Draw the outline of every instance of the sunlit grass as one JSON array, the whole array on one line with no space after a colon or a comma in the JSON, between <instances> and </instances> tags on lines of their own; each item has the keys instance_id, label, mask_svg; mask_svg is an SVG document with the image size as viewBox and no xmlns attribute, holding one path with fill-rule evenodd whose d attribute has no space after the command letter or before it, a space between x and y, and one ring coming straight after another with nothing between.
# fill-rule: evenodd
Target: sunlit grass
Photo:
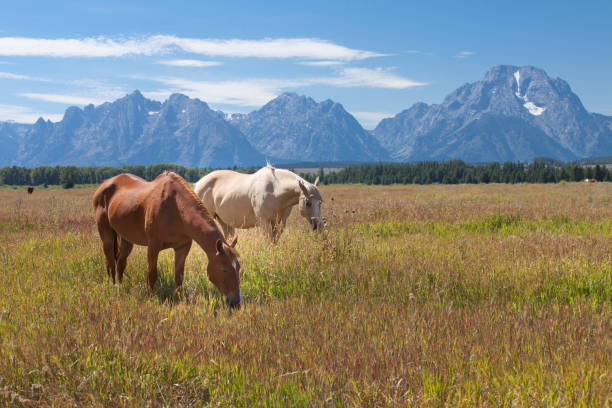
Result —
<instances>
[{"instance_id":1,"label":"sunlit grass","mask_svg":"<svg viewBox=\"0 0 612 408\"><path fill-rule=\"evenodd\" d=\"M205 275L206 256L195 244L187 260L184 291L181 297L174 296L173 252L164 250L159 259L160 277L152 299L145 292L146 251L137 247L130 258L124 284L112 285L107 278L100 244L92 218L91 189L37 190L30 197L22 190L0 190L0 405L31 406L460 406L608 406L612 403L612 229L612 184L585 185L409 186L324 186L324 213L330 226L321 234L312 233L298 214L293 214L278 246L271 246L257 229L238 232L245 308L231 314Z\"/></svg>"}]
</instances>

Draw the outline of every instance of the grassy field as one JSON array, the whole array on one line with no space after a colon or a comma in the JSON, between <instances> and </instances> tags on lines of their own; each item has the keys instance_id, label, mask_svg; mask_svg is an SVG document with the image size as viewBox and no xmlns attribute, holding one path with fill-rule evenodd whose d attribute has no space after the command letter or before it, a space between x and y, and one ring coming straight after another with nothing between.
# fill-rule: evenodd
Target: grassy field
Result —
<instances>
[{"instance_id":1,"label":"grassy field","mask_svg":"<svg viewBox=\"0 0 612 408\"><path fill-rule=\"evenodd\" d=\"M24 190L0 190L0 406L366 406L612 406L612 183L546 185L323 186L324 212L330 225L322 234L314 234L294 211L278 246L268 245L258 230L240 231L239 240L245 308L230 314L205 276L206 255L194 245L186 263L185 298L173 299L173 253L165 250L160 257L161 278L153 299L146 296L146 252L137 247L130 258L125 283L113 286L105 274L101 245L92 219L91 188L68 190L37 190L29 197Z\"/></svg>"}]
</instances>

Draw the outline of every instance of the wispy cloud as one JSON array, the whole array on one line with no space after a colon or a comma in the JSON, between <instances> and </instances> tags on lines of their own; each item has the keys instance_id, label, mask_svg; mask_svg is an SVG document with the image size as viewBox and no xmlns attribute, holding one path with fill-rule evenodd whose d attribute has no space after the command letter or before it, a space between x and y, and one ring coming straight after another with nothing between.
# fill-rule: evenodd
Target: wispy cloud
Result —
<instances>
[{"instance_id":1,"label":"wispy cloud","mask_svg":"<svg viewBox=\"0 0 612 408\"><path fill-rule=\"evenodd\" d=\"M0 37L0 55L9 56L87 57L119 57L129 55L153 55L168 54L178 49L191 53L219 57L289 58L300 58L318 60L337 60L346 61L359 60L386 55L370 51L354 49L316 38L269 38L257 40L231 39L209 39L185 38L169 35L155 35L141 38L116 38L100 37L51 39L19 37Z\"/></svg>"},{"instance_id":2,"label":"wispy cloud","mask_svg":"<svg viewBox=\"0 0 612 408\"><path fill-rule=\"evenodd\" d=\"M8 79L21 80L27 80L45 82L50 82L50 80L46 78L34 77L26 75L16 74L11 73L7 72L0 72L0 78Z\"/></svg>"},{"instance_id":3,"label":"wispy cloud","mask_svg":"<svg viewBox=\"0 0 612 408\"><path fill-rule=\"evenodd\" d=\"M359 112L351 111L350 113L360 122L363 127L367 129L371 129L375 128L382 119L388 118L394 116L394 114L385 112Z\"/></svg>"},{"instance_id":4,"label":"wispy cloud","mask_svg":"<svg viewBox=\"0 0 612 408\"><path fill-rule=\"evenodd\" d=\"M381 68L370 69L368 68L343 68L339 77L319 78L319 83L333 86L344 87L363 87L376 88L399 89L404 89L427 85L427 83L415 81L393 74L389 69Z\"/></svg>"},{"instance_id":5,"label":"wispy cloud","mask_svg":"<svg viewBox=\"0 0 612 408\"><path fill-rule=\"evenodd\" d=\"M177 59L175 60L162 60L157 62L157 64L180 67L208 67L219 66L224 63L217 61L208 61L185 59Z\"/></svg>"},{"instance_id":6,"label":"wispy cloud","mask_svg":"<svg viewBox=\"0 0 612 408\"><path fill-rule=\"evenodd\" d=\"M99 105L106 102L110 102L126 95L129 92L119 86L113 85L94 79L80 79L66 82L62 84L67 90L62 93L21 93L20 96L35 100L68 105L77 105L82 106L90 104Z\"/></svg>"},{"instance_id":7,"label":"wispy cloud","mask_svg":"<svg viewBox=\"0 0 612 408\"><path fill-rule=\"evenodd\" d=\"M309 66L335 66L344 64L344 62L342 61L327 60L324 60L320 61L309 61L299 62L299 64Z\"/></svg>"},{"instance_id":8,"label":"wispy cloud","mask_svg":"<svg viewBox=\"0 0 612 408\"><path fill-rule=\"evenodd\" d=\"M462 59L470 56L475 55L475 52L469 51L462 51L453 57L456 58Z\"/></svg>"},{"instance_id":9,"label":"wispy cloud","mask_svg":"<svg viewBox=\"0 0 612 408\"><path fill-rule=\"evenodd\" d=\"M96 99L91 97L74 95L62 94L40 93L22 93L19 95L30 99L39 100L47 102L57 103L71 105L86 105L91 104L98 105L107 101L100 99Z\"/></svg>"},{"instance_id":10,"label":"wispy cloud","mask_svg":"<svg viewBox=\"0 0 612 408\"><path fill-rule=\"evenodd\" d=\"M139 39L112 39L104 37L76 39L56 39L13 37L0 37L0 55L11 56L38 56L61 57L117 57L134 54L151 55L162 53L166 45L154 37Z\"/></svg>"},{"instance_id":11,"label":"wispy cloud","mask_svg":"<svg viewBox=\"0 0 612 408\"><path fill-rule=\"evenodd\" d=\"M336 71L336 75L298 78L244 78L232 80L209 80L203 81L186 79L182 77L143 77L134 79L152 80L164 85L162 89L142 93L148 97L158 100L164 100L172 93L179 92L212 104L233 105L239 107L259 107L286 90L319 85L326 85L336 87L362 87L396 89L407 89L412 87L426 85L426 83L414 81L396 74L387 69L354 68L342 67ZM28 92L19 95L30 99L67 105L77 105L81 106L91 104L99 105L105 102L113 101L129 92L122 88L90 79L67 82L67 92L52 93Z\"/></svg>"},{"instance_id":12,"label":"wispy cloud","mask_svg":"<svg viewBox=\"0 0 612 408\"><path fill-rule=\"evenodd\" d=\"M180 92L194 98L198 98L208 103L219 104L225 104L243 106L261 106L278 95L285 84L273 80L257 79L236 80L228 81L193 81L180 78L157 78L158 81L168 86L166 90L144 93L149 97L158 97L155 99L166 99L171 93Z\"/></svg>"},{"instance_id":13,"label":"wispy cloud","mask_svg":"<svg viewBox=\"0 0 612 408\"><path fill-rule=\"evenodd\" d=\"M434 54L435 53L416 50L404 50L399 53L408 54L414 54L426 56L433 56Z\"/></svg>"},{"instance_id":14,"label":"wispy cloud","mask_svg":"<svg viewBox=\"0 0 612 408\"><path fill-rule=\"evenodd\" d=\"M12 105L6 105L0 104L0 121L14 121L20 123L33 123L40 117L56 122L61 120L63 116L62 114L53 114L37 112L28 107Z\"/></svg>"},{"instance_id":15,"label":"wispy cloud","mask_svg":"<svg viewBox=\"0 0 612 408\"><path fill-rule=\"evenodd\" d=\"M83 79L73 80L66 84L79 90L79 94L83 96L87 96L95 100L111 101L123 96L132 91L132 89L124 89L123 87L95 79L89 78L85 78Z\"/></svg>"},{"instance_id":16,"label":"wispy cloud","mask_svg":"<svg viewBox=\"0 0 612 408\"><path fill-rule=\"evenodd\" d=\"M180 92L213 104L225 104L243 106L261 106L284 91L288 89L320 85L326 85L338 87L363 87L397 89L406 89L418 86L425 86L426 82L418 82L393 74L389 70L380 68L375 69L361 68L342 68L336 76L287 79L249 78L227 81L195 81L177 77L160 77L152 79L167 86L166 90L146 94L150 97L166 98L170 93Z\"/></svg>"},{"instance_id":17,"label":"wispy cloud","mask_svg":"<svg viewBox=\"0 0 612 408\"><path fill-rule=\"evenodd\" d=\"M232 39L228 40L218 39L201 39L181 38L170 36L164 36L165 41L170 42L188 52L214 56L237 57L288 58L299 58L333 60L358 60L375 57L383 56L384 54L350 48L332 43L325 40L309 38L287 38L251 40Z\"/></svg>"}]
</instances>

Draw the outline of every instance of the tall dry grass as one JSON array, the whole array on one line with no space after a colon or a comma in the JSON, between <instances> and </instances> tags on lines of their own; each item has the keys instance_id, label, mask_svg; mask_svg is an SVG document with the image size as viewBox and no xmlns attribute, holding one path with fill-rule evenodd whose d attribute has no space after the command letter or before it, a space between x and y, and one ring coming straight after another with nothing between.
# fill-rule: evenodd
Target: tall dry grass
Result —
<instances>
[{"instance_id":1,"label":"tall dry grass","mask_svg":"<svg viewBox=\"0 0 612 408\"><path fill-rule=\"evenodd\" d=\"M134 249L123 285L113 286L106 277L101 248L92 218L90 198L93 190L38 190L30 197L22 190L0 190L0 404L19 406L542 406L610 406L612 402L612 184L589 185L368 186L324 186L324 213L330 225L322 234L313 234L299 215L293 214L278 246L269 245L258 230L240 231L239 240L245 308L230 314L204 274L206 257L195 245L186 263L185 292L181 299L173 298L173 256L169 250L160 257L161 278L153 298L147 298L145 281L146 253L143 248Z\"/></svg>"}]
</instances>

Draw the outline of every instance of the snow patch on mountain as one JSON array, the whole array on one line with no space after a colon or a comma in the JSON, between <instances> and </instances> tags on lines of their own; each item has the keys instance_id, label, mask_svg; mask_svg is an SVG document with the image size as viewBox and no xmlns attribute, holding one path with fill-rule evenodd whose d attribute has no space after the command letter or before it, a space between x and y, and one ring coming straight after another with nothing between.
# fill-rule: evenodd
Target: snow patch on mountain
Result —
<instances>
[{"instance_id":1,"label":"snow patch on mountain","mask_svg":"<svg viewBox=\"0 0 612 408\"><path fill-rule=\"evenodd\" d=\"M523 105L532 115L537 116L541 115L546 109L545 107L539 107L532 102L529 101L526 95L521 96L520 89L520 73L521 72L517 71L513 74L517 84L517 91L515 94L517 97L525 102Z\"/></svg>"}]
</instances>

